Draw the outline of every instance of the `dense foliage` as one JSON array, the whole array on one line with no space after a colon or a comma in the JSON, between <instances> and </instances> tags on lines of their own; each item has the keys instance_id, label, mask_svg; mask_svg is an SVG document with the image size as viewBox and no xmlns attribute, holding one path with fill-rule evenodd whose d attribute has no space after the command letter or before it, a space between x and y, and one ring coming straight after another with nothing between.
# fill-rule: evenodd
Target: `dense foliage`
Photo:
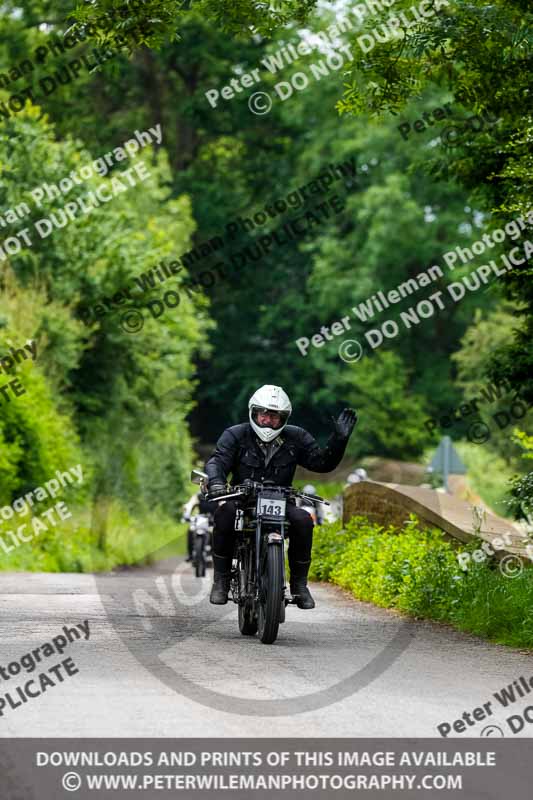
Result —
<instances>
[{"instance_id":1,"label":"dense foliage","mask_svg":"<svg viewBox=\"0 0 533 800\"><path fill-rule=\"evenodd\" d=\"M405 612L412 615L449 623L462 630L471 632L502 644L531 647L533 643L533 625L529 611L533 596L533 569L526 569L516 578L505 577L492 563L470 561L465 572L458 566L457 553L465 551L471 552L480 546L476 540L466 547L459 548L445 539L441 531L422 529L414 517L401 530L381 528L362 517L353 517L343 530L338 523L324 525L317 530L314 543L312 567L315 579L330 581L352 592L358 599Z\"/></svg>"},{"instance_id":2,"label":"dense foliage","mask_svg":"<svg viewBox=\"0 0 533 800\"><path fill-rule=\"evenodd\" d=\"M88 467L80 502L91 507L91 541L104 555L110 544L112 515L127 516L139 536L147 513L160 514L163 527L179 518L180 506L192 489L187 479L195 440L211 444L225 425L245 419L248 396L263 382L283 384L294 402L294 420L323 439L330 431L330 416L346 405L357 406L361 419L350 444L350 455L420 460L447 430L438 426L430 433L424 422L475 395L490 376L503 377L528 397L530 376L531 282L527 264L432 315L351 364L339 358L338 346L345 337L363 342L367 332L468 273L470 265L450 273L443 265L443 253L471 242L526 209L530 176L530 119L527 114L530 17L524 3L457 2L409 31L398 53L398 40L376 46L364 59L356 40L364 29L352 13L352 61L282 101L274 85L321 61L329 51L318 37L347 13L304 0L259 3L252 0L156 0L127 4L105 0L73 7L70 0L32 0L22 6L7 0L0 26L0 215L30 200L30 191L44 183L55 184L143 131L160 126L163 138L56 199L46 198L18 222L0 225L0 243L101 186L105 190L134 163L145 165L151 176L101 206L0 260L0 356L29 340L37 341L37 360L16 366L2 381L18 374L28 393L0 407L0 503L5 504L80 459ZM180 295L179 306L154 319L146 312L143 330L131 335L120 326L120 310L87 319L87 312L165 259L167 263L219 236L224 247L187 264L169 280ZM454 101L461 91L461 113L491 110L502 122L450 149L431 131L402 136L397 126ZM426 272L434 264L445 273L397 305L363 321L352 310ZM510 425L482 445L485 460L525 473ZM336 196L335 205L304 233L260 254L262 241ZM212 107L205 94L256 68L261 74L256 86ZM347 316L351 324L345 334L301 354L296 343ZM304 40L312 43L310 53L269 72L263 61ZM186 282L222 265L226 277L203 291L185 291ZM269 92L274 104L267 115L251 114L247 100L255 89ZM72 61L94 56L95 46L109 55L101 65L72 75ZM245 220L281 199L288 208L252 228ZM329 188L301 197L298 190L326 173L336 177ZM504 406L495 403L480 410L483 422ZM33 90L24 105L10 99L28 86ZM454 439L466 437L464 425L450 432ZM374 112L402 112L376 120ZM54 75L55 91L43 91ZM31 71L16 68L29 58Z\"/></svg>"},{"instance_id":3,"label":"dense foliage","mask_svg":"<svg viewBox=\"0 0 533 800\"><path fill-rule=\"evenodd\" d=\"M526 475L515 475L511 483L511 488L509 504L511 507L515 517L522 520L527 520L530 526L530 530L533 530L533 471L529 471ZM528 436L517 429L515 438L517 442L523 450L522 458L528 460L533 460L533 437Z\"/></svg>"},{"instance_id":4,"label":"dense foliage","mask_svg":"<svg viewBox=\"0 0 533 800\"><path fill-rule=\"evenodd\" d=\"M500 121L490 132L463 137L460 146L442 159L433 159L428 169L441 177L454 177L474 194L484 212L490 216L489 228L499 228L504 222L530 211L533 167L533 124L531 98L531 68L533 64L533 13L529 0L497 0L488 4L482 0L445 3L432 14L412 22L400 37L377 43L367 54L356 47L348 83L338 109L344 113L405 113L420 96L427 96L437 86L450 91L465 117L468 111L476 114L488 112ZM522 388L529 400L533 400L533 356L531 347L533 298L532 263L530 258L503 276L502 281L507 298L522 304L515 338L502 351L495 354L489 371L492 376L506 377L518 388ZM378 13L365 21L365 30L372 30L391 15ZM405 0L396 0L393 10L395 14L411 5Z\"/></svg>"}]
</instances>

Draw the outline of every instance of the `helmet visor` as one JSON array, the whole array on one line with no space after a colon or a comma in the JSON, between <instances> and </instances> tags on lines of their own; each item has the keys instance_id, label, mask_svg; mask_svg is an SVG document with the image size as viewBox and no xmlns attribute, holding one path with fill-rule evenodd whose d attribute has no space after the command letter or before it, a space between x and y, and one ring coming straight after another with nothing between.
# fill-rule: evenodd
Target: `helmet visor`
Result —
<instances>
[{"instance_id":1,"label":"helmet visor","mask_svg":"<svg viewBox=\"0 0 533 800\"><path fill-rule=\"evenodd\" d=\"M289 412L285 411L273 410L258 406L252 406L251 415L254 422L259 428L270 428L277 430L284 426L289 416Z\"/></svg>"}]
</instances>

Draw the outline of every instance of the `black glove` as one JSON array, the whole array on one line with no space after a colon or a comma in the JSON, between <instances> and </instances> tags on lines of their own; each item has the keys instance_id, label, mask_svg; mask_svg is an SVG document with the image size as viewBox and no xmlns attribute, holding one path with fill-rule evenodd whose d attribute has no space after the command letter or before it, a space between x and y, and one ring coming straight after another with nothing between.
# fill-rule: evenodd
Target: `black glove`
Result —
<instances>
[{"instance_id":1,"label":"black glove","mask_svg":"<svg viewBox=\"0 0 533 800\"><path fill-rule=\"evenodd\" d=\"M339 439L346 440L350 437L352 431L356 424L358 418L356 410L347 408L342 411L337 420L333 418L334 432Z\"/></svg>"},{"instance_id":2,"label":"black glove","mask_svg":"<svg viewBox=\"0 0 533 800\"><path fill-rule=\"evenodd\" d=\"M227 494L228 492L226 485L218 482L216 482L209 485L209 497L210 499Z\"/></svg>"}]
</instances>

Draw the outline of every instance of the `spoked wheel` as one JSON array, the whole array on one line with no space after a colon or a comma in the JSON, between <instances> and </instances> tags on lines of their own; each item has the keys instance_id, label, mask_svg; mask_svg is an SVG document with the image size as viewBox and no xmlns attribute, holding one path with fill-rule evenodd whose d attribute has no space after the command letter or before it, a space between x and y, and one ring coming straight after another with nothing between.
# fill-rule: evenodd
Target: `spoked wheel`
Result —
<instances>
[{"instance_id":1,"label":"spoked wheel","mask_svg":"<svg viewBox=\"0 0 533 800\"><path fill-rule=\"evenodd\" d=\"M270 644L276 640L281 619L281 606L283 586L283 548L275 545L267 546L266 557L264 563L262 579L262 590L258 605L258 632L261 643Z\"/></svg>"}]
</instances>

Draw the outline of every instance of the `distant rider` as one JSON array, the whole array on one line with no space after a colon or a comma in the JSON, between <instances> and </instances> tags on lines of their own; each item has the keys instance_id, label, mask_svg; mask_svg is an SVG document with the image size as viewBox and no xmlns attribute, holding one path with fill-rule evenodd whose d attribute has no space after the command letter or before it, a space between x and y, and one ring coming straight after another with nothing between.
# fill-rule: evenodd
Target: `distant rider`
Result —
<instances>
[{"instance_id":1,"label":"distant rider","mask_svg":"<svg viewBox=\"0 0 533 800\"><path fill-rule=\"evenodd\" d=\"M345 409L334 423L334 430L323 449L319 446L313 436L302 428L287 424L292 408L290 399L280 386L264 385L253 394L249 401L249 423L238 424L226 429L218 441L214 452L205 464L210 496L225 495L228 476L232 473L232 484L241 484L247 479L254 481L272 480L276 485L291 486L297 464L310 471L325 473L336 469L343 456L347 443L357 419L356 411ZM313 609L315 604L307 586L307 578L311 560L313 521L308 513L289 501L286 511L290 524L288 557L290 572L290 589L300 609ZM227 604L234 545L236 505L234 501L227 501L218 505L214 515L215 528L213 538L214 580L209 601L214 604Z\"/></svg>"},{"instance_id":2,"label":"distant rider","mask_svg":"<svg viewBox=\"0 0 533 800\"><path fill-rule=\"evenodd\" d=\"M188 500L183 509L182 522L191 522L192 517L201 514L212 517L212 512L211 503L207 501L201 492L197 492ZM193 553L193 542L194 536L192 528L190 526L187 533L187 551L188 553L186 561L192 561Z\"/></svg>"}]
</instances>

